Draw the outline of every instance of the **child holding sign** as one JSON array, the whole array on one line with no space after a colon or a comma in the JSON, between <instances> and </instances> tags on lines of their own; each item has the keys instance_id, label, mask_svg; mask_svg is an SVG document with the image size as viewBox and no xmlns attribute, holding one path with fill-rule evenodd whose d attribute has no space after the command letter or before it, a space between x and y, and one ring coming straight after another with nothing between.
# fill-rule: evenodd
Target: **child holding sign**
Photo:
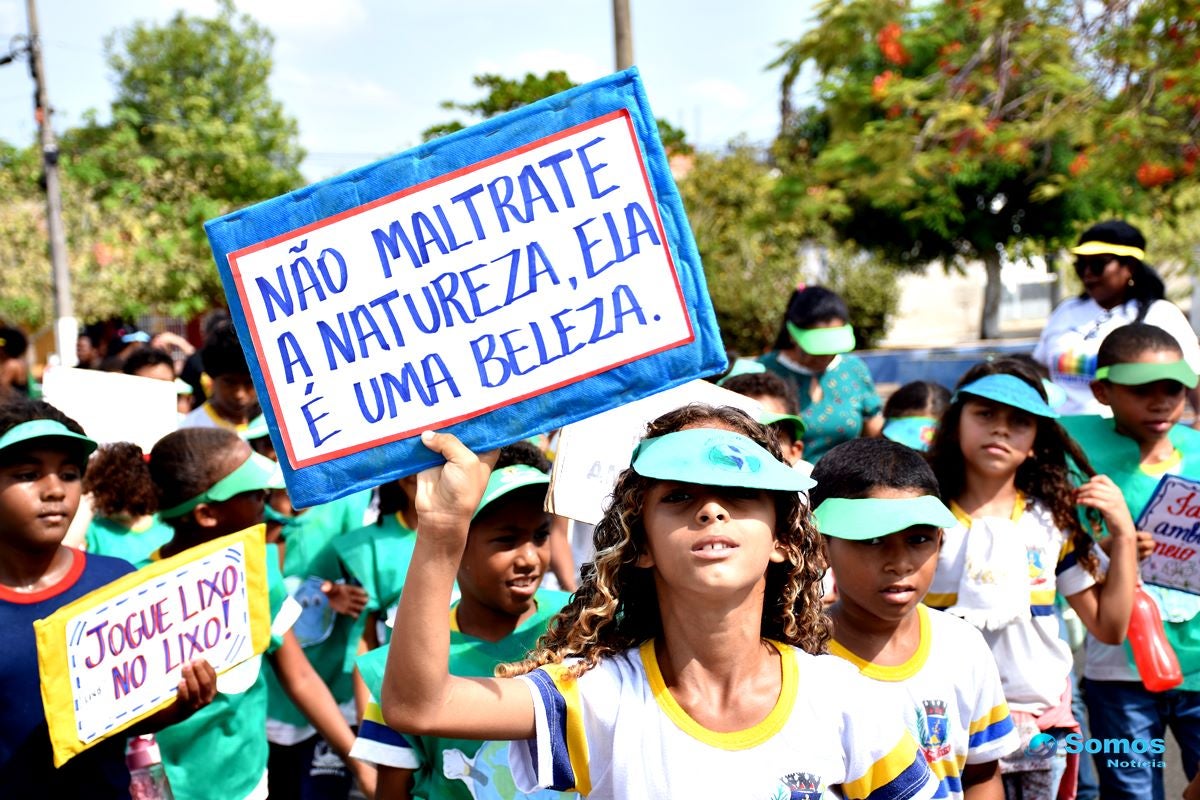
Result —
<instances>
[{"instance_id":1,"label":"child holding sign","mask_svg":"<svg viewBox=\"0 0 1200 800\"><path fill-rule=\"evenodd\" d=\"M547 487L549 462L527 441L503 448L480 503L472 519L457 580L463 594L450 610L450 671L457 675L491 676L498 665L523 659L567 600L565 593L538 590L550 563L550 516L543 508ZM449 738L403 735L385 727L378 704L388 649L383 646L359 658L356 664L372 696L352 754L380 765L379 793L390 797L468 799L478 796L472 787L481 783L496 787L512 785L506 755L507 745Z\"/></svg>"},{"instance_id":2,"label":"child holding sign","mask_svg":"<svg viewBox=\"0 0 1200 800\"><path fill-rule=\"evenodd\" d=\"M929 456L943 495L959 523L945 531L937 569L926 603L966 619L981 630L1000 667L1006 699L1025 746L1041 731L1057 737L1079 729L1070 707L1071 652L1060 636L1054 608L1055 592L1062 594L1091 633L1107 643L1120 644L1129 622L1136 569L1135 530L1119 490L1109 478L1097 474L1076 488L1071 460L1081 472L1092 474L1084 455L1056 421L1038 374L1021 360L1000 359L975 365L963 376L939 427ZM1054 797L1062 784L1072 797L1076 774L1063 749L1056 757L1004 759L1001 765L1006 789L1040 797ZM1111 564L1102 583L1090 536L1079 521L1077 506L1098 511L1112 533Z\"/></svg>"},{"instance_id":3,"label":"child holding sign","mask_svg":"<svg viewBox=\"0 0 1200 800\"><path fill-rule=\"evenodd\" d=\"M832 566L839 576L839 597L829 610L835 629L830 651L896 692L913 712L907 720L941 786L938 797L975 799L999 797L1003 790L997 761L1020 746L1004 697L994 657L980 633L961 619L920 605L933 579L943 528L955 526L955 516L940 502L938 482L920 454L905 445L885 439L859 439L836 446L824 456L812 473L817 484L809 494Z\"/></svg>"},{"instance_id":4,"label":"child holding sign","mask_svg":"<svg viewBox=\"0 0 1200 800\"><path fill-rule=\"evenodd\" d=\"M152 449L149 470L159 492L160 516L175 528L175 536L159 553L164 558L199 544L262 523L266 490L277 485L275 463L254 453L246 443L230 431L213 428L185 428L163 437ZM258 656L219 676L217 700L208 709L158 738L164 762L177 800L220 797L235 800L266 797L268 748L266 736L267 688ZM354 737L329 690L311 666L290 627L300 610L286 595L276 558L268 551L267 566L271 585L272 643L267 657L286 693L340 757L347 758ZM368 793L373 794L374 771L357 761L347 762Z\"/></svg>"},{"instance_id":5,"label":"child holding sign","mask_svg":"<svg viewBox=\"0 0 1200 800\"><path fill-rule=\"evenodd\" d=\"M104 739L55 770L39 684L39 672L33 622L46 617L59 608L133 570L126 561L77 551L61 544L77 508L87 459L97 446L75 422L47 403L19 399L0 407L0 638L4 645L0 661L0 787L6 797L58 797L129 798L129 777L124 758L125 736L153 731L180 719L213 700L217 676L205 660L184 665L176 702L123 734Z\"/></svg>"},{"instance_id":6,"label":"child holding sign","mask_svg":"<svg viewBox=\"0 0 1200 800\"><path fill-rule=\"evenodd\" d=\"M510 678L461 678L446 671L450 637L445 615L473 514L486 488L491 466L448 434L423 433L424 445L448 458L446 465L421 472L416 501L420 520L413 560L399 607L382 692L383 715L391 728L439 737L515 740L509 758L519 789L573 789L591 797L785 797L834 789L851 798L930 797L938 786L911 736L903 730L902 711L847 664L829 656L815 656L829 636L819 603L820 541L798 494L813 483L783 462L777 445L765 428L735 409L688 406L657 418L615 486L612 503L595 531L597 559L586 567L582 585L528 660L501 671Z\"/></svg>"},{"instance_id":7,"label":"child holding sign","mask_svg":"<svg viewBox=\"0 0 1200 800\"><path fill-rule=\"evenodd\" d=\"M1103 341L1097 353L1097 372L1092 387L1095 398L1112 409L1113 417L1081 416L1064 418L1063 425L1079 440L1092 463L1115 480L1133 517L1139 518L1162 478L1169 474L1200 481L1200 432L1178 424L1183 412L1187 392L1199 383L1173 335L1155 326L1137 322L1114 329ZM1165 632L1180 662L1185 681L1179 688L1152 694L1143 685L1127 648L1103 643L1090 636L1086 645L1085 694L1093 736L1100 738L1161 738L1169 726L1182 749L1184 769L1189 779L1196 775L1200 752L1200 596L1164 586L1145 585L1163 613ZM1154 756L1136 757L1132 766L1110 767L1105 758L1095 758L1106 798L1163 797L1163 769L1151 766ZM1152 534L1139 530L1139 553L1146 557L1155 546ZM1182 524L1190 529L1197 514L1180 507ZM1166 545L1186 543L1186 539L1174 539Z\"/></svg>"}]
</instances>

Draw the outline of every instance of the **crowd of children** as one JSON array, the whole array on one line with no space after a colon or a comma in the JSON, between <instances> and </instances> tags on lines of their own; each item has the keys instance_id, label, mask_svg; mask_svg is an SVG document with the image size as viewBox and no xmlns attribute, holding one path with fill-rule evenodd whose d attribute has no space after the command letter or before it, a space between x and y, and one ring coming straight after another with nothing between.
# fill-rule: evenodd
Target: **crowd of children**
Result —
<instances>
[{"instance_id":1,"label":"crowd of children","mask_svg":"<svg viewBox=\"0 0 1200 800\"><path fill-rule=\"evenodd\" d=\"M838 388L750 369L721 383L761 403L757 420L729 407L685 406L650 423L594 532L594 558L573 572L552 557L554 517L543 510L551 462L530 442L476 455L447 433L422 434L446 464L313 509L292 508L233 328L217 324L202 351L205 401L147 453L127 442L97 446L78 425L46 403L17 399L0 403L0 625L8 635L0 670L0 790L6 796L129 797L124 736L154 732L175 798L498 798L531 797L965 798L1072 799L1082 751L1061 745L1086 722L1098 740L1149 742L1173 733L1189 780L1200 764L1200 595L1148 584L1184 679L1166 692L1147 689L1126 644L1140 567L1155 543L1135 525L1164 474L1200 480L1200 433L1179 425L1187 396L1200 382L1171 334L1137 321L1111 331L1099 347L1093 394L1113 415L1059 418L1041 376L1027 359L1001 357L972 366L952 389L918 381L893 393L876 425L874 401L859 414L858 434L838 443L830 429L810 452L802 410ZM204 660L186 665L175 704L53 769L31 622L132 570L265 522L272 639L266 653L217 676ZM1104 798L1162 798L1164 768L1134 748L1132 759L1095 758ZM787 330L794 341L846 353L844 310L798 306ZM1060 598L1088 631L1082 686L1088 720L1073 712L1073 653L1061 634ZM174 359L135 347L125 357L131 372L174 381ZM90 521L74 543L67 532L84 495L90 497ZM552 571L576 590L570 594L541 588Z\"/></svg>"}]
</instances>

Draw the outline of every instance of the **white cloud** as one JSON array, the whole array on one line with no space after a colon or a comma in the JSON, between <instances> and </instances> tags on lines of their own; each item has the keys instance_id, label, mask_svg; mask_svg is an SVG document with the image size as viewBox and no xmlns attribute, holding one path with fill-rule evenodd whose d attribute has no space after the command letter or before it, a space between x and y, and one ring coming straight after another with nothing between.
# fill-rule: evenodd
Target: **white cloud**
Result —
<instances>
[{"instance_id":1,"label":"white cloud","mask_svg":"<svg viewBox=\"0 0 1200 800\"><path fill-rule=\"evenodd\" d=\"M237 6L273 31L280 33L344 32L363 24L367 18L367 11L361 0L263 0L241 0Z\"/></svg>"},{"instance_id":2,"label":"white cloud","mask_svg":"<svg viewBox=\"0 0 1200 800\"><path fill-rule=\"evenodd\" d=\"M563 70L574 82L581 83L601 77L612 71L601 66L591 56L554 49L540 49L520 53L501 62L491 59L486 59L479 61L473 71L474 74L492 73L511 78L521 77L526 73L541 75L554 70Z\"/></svg>"}]
</instances>

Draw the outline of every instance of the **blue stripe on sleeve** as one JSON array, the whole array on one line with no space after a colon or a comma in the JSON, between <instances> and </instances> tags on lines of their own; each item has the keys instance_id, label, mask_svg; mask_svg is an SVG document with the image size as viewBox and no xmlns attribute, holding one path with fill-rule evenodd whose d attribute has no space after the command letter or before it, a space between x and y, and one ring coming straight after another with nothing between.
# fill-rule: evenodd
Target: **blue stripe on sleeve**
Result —
<instances>
[{"instance_id":1,"label":"blue stripe on sleeve","mask_svg":"<svg viewBox=\"0 0 1200 800\"><path fill-rule=\"evenodd\" d=\"M1073 549L1062 557L1056 566L1055 570L1055 574L1058 575L1077 564L1077 554Z\"/></svg>"},{"instance_id":2,"label":"blue stripe on sleeve","mask_svg":"<svg viewBox=\"0 0 1200 800\"><path fill-rule=\"evenodd\" d=\"M390 746L411 749L411 745L402 734L388 727L364 718L358 730L358 737Z\"/></svg>"},{"instance_id":3,"label":"blue stripe on sleeve","mask_svg":"<svg viewBox=\"0 0 1200 800\"><path fill-rule=\"evenodd\" d=\"M922 751L917 751L914 761L891 781L885 785L877 788L868 795L866 800L908 800L914 797L926 786L934 783L937 779L930 770Z\"/></svg>"},{"instance_id":4,"label":"blue stripe on sleeve","mask_svg":"<svg viewBox=\"0 0 1200 800\"><path fill-rule=\"evenodd\" d=\"M572 789L575 785L575 778L570 762L567 741L567 726L566 703L550 675L539 669L529 673L527 677L537 689L546 711L550 739L549 743L553 768L553 780L549 788L561 791ZM534 760L535 771L539 762L538 749L539 743L536 738L532 742L531 752Z\"/></svg>"},{"instance_id":5,"label":"blue stripe on sleeve","mask_svg":"<svg viewBox=\"0 0 1200 800\"><path fill-rule=\"evenodd\" d=\"M969 738L968 749L973 749L997 740L1014 730L1014 726L1011 717L1006 716L983 729L971 734Z\"/></svg>"},{"instance_id":6,"label":"blue stripe on sleeve","mask_svg":"<svg viewBox=\"0 0 1200 800\"><path fill-rule=\"evenodd\" d=\"M1033 617L1043 616L1049 616L1055 614L1055 607L1052 605L1031 605L1030 610Z\"/></svg>"}]
</instances>

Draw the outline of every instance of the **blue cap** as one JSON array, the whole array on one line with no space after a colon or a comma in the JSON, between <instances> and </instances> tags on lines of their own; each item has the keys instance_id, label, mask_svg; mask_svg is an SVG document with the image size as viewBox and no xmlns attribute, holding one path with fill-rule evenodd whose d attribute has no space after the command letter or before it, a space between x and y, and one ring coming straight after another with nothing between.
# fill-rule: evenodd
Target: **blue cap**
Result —
<instances>
[{"instance_id":1,"label":"blue cap","mask_svg":"<svg viewBox=\"0 0 1200 800\"><path fill-rule=\"evenodd\" d=\"M951 400L956 403L964 393L987 399L1010 406L1034 415L1052 419L1059 419L1059 414L1053 410L1037 389L1015 376L1007 374L990 374L959 388Z\"/></svg>"},{"instance_id":2,"label":"blue cap","mask_svg":"<svg viewBox=\"0 0 1200 800\"><path fill-rule=\"evenodd\" d=\"M632 467L637 474L650 478L703 485L736 487L786 491L804 491L816 485L814 481L781 461L749 437L723 429L698 428L679 431L643 440L633 452Z\"/></svg>"},{"instance_id":3,"label":"blue cap","mask_svg":"<svg viewBox=\"0 0 1200 800\"><path fill-rule=\"evenodd\" d=\"M939 422L936 418L924 416L907 416L888 419L885 423L882 432L883 437L907 446L921 452L927 451L932 443Z\"/></svg>"}]
</instances>

